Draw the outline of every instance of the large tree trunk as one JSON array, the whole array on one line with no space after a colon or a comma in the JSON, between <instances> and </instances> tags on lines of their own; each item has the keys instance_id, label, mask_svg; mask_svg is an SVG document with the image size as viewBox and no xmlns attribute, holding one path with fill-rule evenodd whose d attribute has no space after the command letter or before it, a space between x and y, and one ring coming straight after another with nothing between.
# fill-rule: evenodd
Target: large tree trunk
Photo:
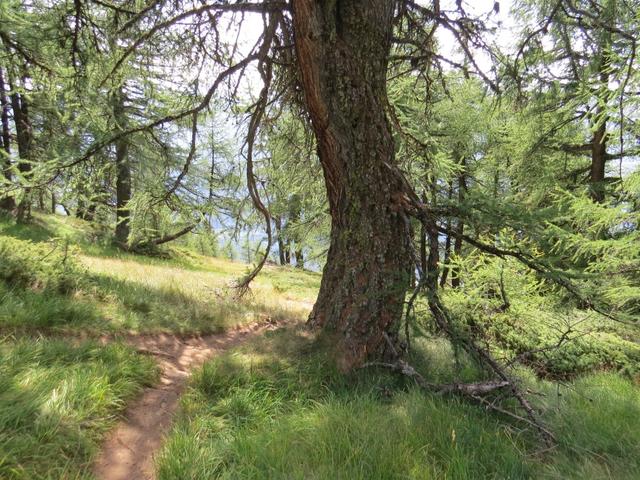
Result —
<instances>
[{"instance_id":1,"label":"large tree trunk","mask_svg":"<svg viewBox=\"0 0 640 480\"><path fill-rule=\"evenodd\" d=\"M395 2L387 0L293 0L293 20L297 58L307 106L316 138L328 196L332 223L330 247L318 298L309 320L311 326L335 332L338 338L338 362L342 369L349 370L362 364L366 359L381 355L385 348L385 333L394 334L399 326L405 294L409 284L411 268L409 234L401 216L403 193L402 181L391 171L395 165L394 144L389 124L385 116L387 59L390 49Z\"/></svg>"},{"instance_id":2,"label":"large tree trunk","mask_svg":"<svg viewBox=\"0 0 640 480\"><path fill-rule=\"evenodd\" d=\"M0 167L6 180L12 182L12 176L10 170L11 164L10 160L11 148L11 139L9 121L9 110L10 106L6 92L5 83L2 70L0 67L0 115L2 132L0 138L0 143L2 150L0 153ZM8 196L0 199L0 208L9 211L13 211L15 207L14 197Z\"/></svg>"},{"instance_id":3,"label":"large tree trunk","mask_svg":"<svg viewBox=\"0 0 640 480\"><path fill-rule=\"evenodd\" d=\"M116 156L116 220L115 237L117 243L124 246L128 244L130 232L130 213L128 204L131 199L131 170L128 153L129 141L127 137L122 137L115 142ZM125 100L123 88L119 87L113 95L113 106L114 118L116 122L116 131L120 132L126 129L127 121L125 109Z\"/></svg>"}]
</instances>

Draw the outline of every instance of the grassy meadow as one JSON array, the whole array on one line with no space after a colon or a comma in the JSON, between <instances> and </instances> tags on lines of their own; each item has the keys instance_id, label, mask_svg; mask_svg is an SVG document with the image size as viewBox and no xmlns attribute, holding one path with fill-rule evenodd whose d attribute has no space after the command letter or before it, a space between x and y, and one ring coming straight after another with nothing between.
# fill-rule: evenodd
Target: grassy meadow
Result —
<instances>
[{"instance_id":1,"label":"grassy meadow","mask_svg":"<svg viewBox=\"0 0 640 480\"><path fill-rule=\"evenodd\" d=\"M0 220L0 363L0 479L69 479L92 478L90 466L102 438L128 404L143 387L155 383L158 373L154 361L117 341L120 334L165 332L186 335L213 333L269 318L276 320L300 320L306 316L319 282L319 275L269 267L246 298L238 302L229 286L247 270L246 265L225 260L201 256L184 249L169 249L165 258L144 257L120 252L102 241L91 225L73 218L36 213L33 225L19 226L7 219ZM106 334L117 340L105 346L96 340Z\"/></svg>"},{"instance_id":2,"label":"grassy meadow","mask_svg":"<svg viewBox=\"0 0 640 480\"><path fill-rule=\"evenodd\" d=\"M314 337L301 328L290 328L269 334L207 363L192 379L190 389L182 400L182 412L158 460L159 480L214 478L231 479L516 479L640 479L640 388L614 373L593 374L562 384L536 379L530 372L522 371L526 384L539 393L536 405L544 411L543 418L559 437L559 446L546 452L531 434L506 419L460 399L425 393L403 380L384 371L367 370L345 377L329 367L327 340ZM417 345L412 360L431 381L473 380L482 375L468 362L455 363L451 349L441 340L424 340Z\"/></svg>"},{"instance_id":3,"label":"grassy meadow","mask_svg":"<svg viewBox=\"0 0 640 480\"><path fill-rule=\"evenodd\" d=\"M219 332L262 319L289 320L285 328L267 333L213 359L193 373L172 430L157 457L157 475L160 480L209 479L629 479L640 479L640 387L637 374L627 366L635 361L637 338L617 331L606 331L625 350L611 352L624 360L616 363L603 352L590 353L590 373L582 374L583 349L566 358L567 370L582 373L544 379L536 365L516 367L537 409L558 438L558 446L545 451L533 433L508 419L464 400L420 391L411 382L382 370L367 368L347 376L338 372L331 362L331 340L308 332L301 323L311 307L321 275L267 265L247 298L236 300L228 286L247 270L245 264L200 255L180 246L167 249L162 257L146 257L123 253L108 245L90 225L72 218L37 214L34 226L17 226L6 219L0 222L0 416L0 479L92 479L91 463L103 437L127 405L143 388L156 382L158 372L153 359L117 342L119 334L164 332L185 335ZM481 380L485 375L434 332L424 331L412 347L411 362L432 382ZM527 323L527 329L499 330L503 349L517 353L520 343L533 342L531 331L541 335L542 324ZM532 310L513 296L514 310ZM500 315L491 328L514 322ZM106 334L115 341L106 345L96 340Z\"/></svg>"}]
</instances>

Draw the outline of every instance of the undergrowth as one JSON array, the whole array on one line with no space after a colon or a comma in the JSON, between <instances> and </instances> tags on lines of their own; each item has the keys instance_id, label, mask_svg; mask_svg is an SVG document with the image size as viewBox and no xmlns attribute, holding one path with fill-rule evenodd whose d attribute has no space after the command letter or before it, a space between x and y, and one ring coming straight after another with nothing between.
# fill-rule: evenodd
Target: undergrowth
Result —
<instances>
[{"instance_id":1,"label":"undergrowth","mask_svg":"<svg viewBox=\"0 0 640 480\"><path fill-rule=\"evenodd\" d=\"M459 289L444 288L444 300L457 324L462 331L486 341L492 348L495 356L508 362L514 359L531 367L539 376L547 378L566 379L597 370L615 371L632 378L640 376L640 332L637 325L612 320L592 311L582 308L561 289L555 288L534 273L527 270L514 261L483 257L472 265L462 265L465 282ZM421 318L428 322L429 314L425 310Z\"/></svg>"}]
</instances>

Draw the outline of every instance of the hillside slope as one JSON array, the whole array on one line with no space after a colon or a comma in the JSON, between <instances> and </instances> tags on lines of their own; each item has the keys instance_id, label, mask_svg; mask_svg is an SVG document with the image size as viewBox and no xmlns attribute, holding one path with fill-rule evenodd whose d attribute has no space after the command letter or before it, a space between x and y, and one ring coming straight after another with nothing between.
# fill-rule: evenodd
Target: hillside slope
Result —
<instances>
[{"instance_id":1,"label":"hillside slope","mask_svg":"<svg viewBox=\"0 0 640 480\"><path fill-rule=\"evenodd\" d=\"M337 371L331 361L332 340L308 332L301 323L311 308L321 275L267 265L249 296L239 301L228 287L248 266L174 247L162 259L125 254L102 243L90 225L72 218L37 214L34 226L17 226L9 221L0 221L0 479L95 479L92 465L110 431L127 408L135 406L165 374L172 352L164 351L171 342L142 343L131 339L173 339L186 349L206 341L206 336L253 324L287 321L286 326L257 336L206 362L194 372L175 408L179 411L165 443L156 442L156 477L162 480L214 478L297 479L431 479L527 478L640 479L640 388L636 377L612 370L554 380L539 378L539 370L522 366L517 369L542 416L560 440L556 449L542 452L535 434L510 420L464 400L423 392L410 382L381 369L368 368L346 376ZM433 383L482 380L484 374L436 334L423 333L414 343L410 361ZM632 362L637 340L612 331L608 335L625 345L625 362ZM198 360L178 375L182 383L189 371L213 352L200 351ZM602 365L615 365L605 354ZM568 351L580 360L580 349Z\"/></svg>"},{"instance_id":2,"label":"hillside slope","mask_svg":"<svg viewBox=\"0 0 640 480\"><path fill-rule=\"evenodd\" d=\"M72 217L36 214L32 225L20 226L7 219L0 220L0 394L0 479L49 479L92 478L92 462L105 435L128 404L159 380L159 363L134 341L137 335L143 335L146 342L175 335L178 342L190 342L189 337L217 333L255 323L303 319L308 314L319 282L319 274L268 267L248 296L241 300L234 298L231 284L249 267L243 264L199 255L184 249L166 249L165 258L144 257L123 253L99 241L99 233L89 224Z\"/></svg>"}]
</instances>

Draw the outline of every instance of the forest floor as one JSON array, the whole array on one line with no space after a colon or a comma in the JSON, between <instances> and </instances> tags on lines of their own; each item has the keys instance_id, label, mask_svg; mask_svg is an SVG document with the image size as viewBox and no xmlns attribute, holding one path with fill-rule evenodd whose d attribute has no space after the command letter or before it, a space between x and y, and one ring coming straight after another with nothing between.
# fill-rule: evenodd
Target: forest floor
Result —
<instances>
[{"instance_id":1,"label":"forest floor","mask_svg":"<svg viewBox=\"0 0 640 480\"><path fill-rule=\"evenodd\" d=\"M82 267L82 282L70 292L50 291L39 286L22 289L0 278L0 479L66 479L274 479L636 479L640 478L640 387L638 378L604 370L561 380L539 379L531 368L519 367L518 372L542 418L560 440L555 448L545 452L533 432L466 400L431 394L384 370L364 369L347 376L337 371L330 360L333 342L302 327L319 286L320 274L270 266L258 277L250 296L238 301L226 287L248 269L241 263L202 255L174 246L163 259L124 254L100 242L90 225L70 218L37 214L34 225L21 227L0 219L0 241L51 245L65 244ZM484 374L442 338L424 331L414 342L410 361L431 383L481 380Z\"/></svg>"},{"instance_id":2,"label":"forest floor","mask_svg":"<svg viewBox=\"0 0 640 480\"><path fill-rule=\"evenodd\" d=\"M319 283L320 275L269 266L244 299L237 299L231 286L249 267L240 262L204 256L183 248L171 249L164 258L129 255L100 242L92 225L77 219L36 213L33 224L21 227L6 219L0 219L0 238L14 252L26 243L46 246L47 252L65 249L81 267L80 286L67 294L38 287L24 289L0 280L0 479L152 478L154 453L160 446L191 371L213 355L284 322L302 321L309 313ZM37 267L26 262L21 268Z\"/></svg>"}]
</instances>

